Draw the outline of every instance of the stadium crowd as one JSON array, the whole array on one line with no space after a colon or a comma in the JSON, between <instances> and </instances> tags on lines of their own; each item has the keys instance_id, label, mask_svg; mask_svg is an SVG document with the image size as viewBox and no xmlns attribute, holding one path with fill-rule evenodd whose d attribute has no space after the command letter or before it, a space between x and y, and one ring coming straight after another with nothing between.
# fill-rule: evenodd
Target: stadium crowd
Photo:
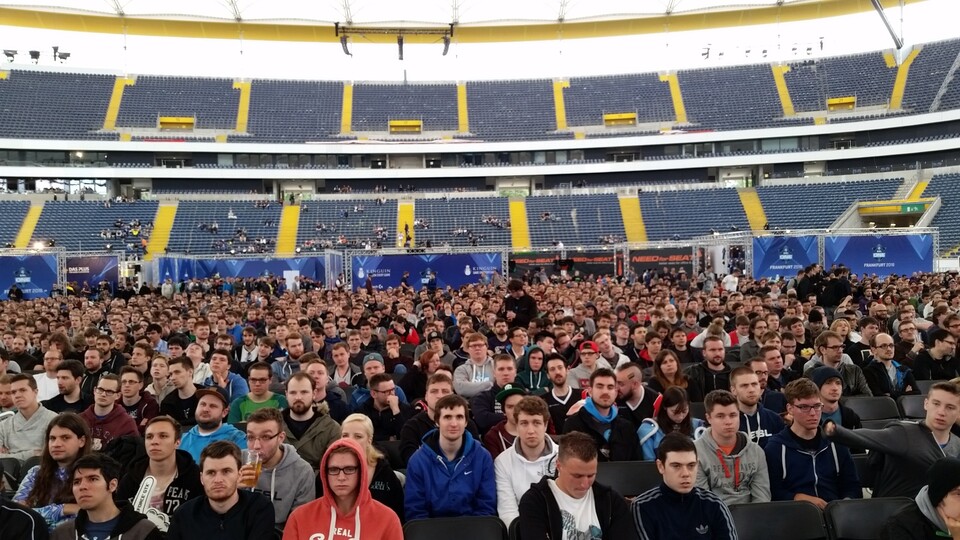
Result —
<instances>
[{"instance_id":1,"label":"stadium crowd","mask_svg":"<svg viewBox=\"0 0 960 540\"><path fill-rule=\"evenodd\" d=\"M813 266L783 281L651 269L622 278L499 280L455 290L362 287L354 291L277 278L195 280L125 291L115 297L65 296L0 303L0 458L4 495L0 502L0 533L15 538L225 538L344 539L366 537L401 539L401 524L418 519L457 516L497 516L523 538L738 538L729 505L788 500L808 501L822 510L833 500L862 498L865 479L854 458L868 450L873 497L910 497L916 503L886 518L884 538L960 537L960 279L947 273L879 278ZM922 419L878 425L861 420L851 403L860 396L924 396ZM595 480L599 462L654 461L661 476L653 488L626 496Z\"/></svg>"}]
</instances>

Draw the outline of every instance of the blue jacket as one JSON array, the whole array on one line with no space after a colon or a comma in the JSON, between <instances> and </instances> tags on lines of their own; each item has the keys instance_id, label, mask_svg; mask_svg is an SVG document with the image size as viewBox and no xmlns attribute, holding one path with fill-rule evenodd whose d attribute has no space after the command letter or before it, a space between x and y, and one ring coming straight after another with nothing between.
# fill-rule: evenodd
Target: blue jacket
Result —
<instances>
[{"instance_id":1,"label":"blue jacket","mask_svg":"<svg viewBox=\"0 0 960 540\"><path fill-rule=\"evenodd\" d=\"M495 475L491 456L469 433L465 432L460 455L453 461L448 461L439 448L439 430L433 429L422 438L422 445L411 457L407 466L404 505L407 520L432 517L475 516L497 516Z\"/></svg>"},{"instance_id":2,"label":"blue jacket","mask_svg":"<svg viewBox=\"0 0 960 540\"><path fill-rule=\"evenodd\" d=\"M249 393L249 386L241 375L228 370L227 381L227 386L221 389L221 393L225 393L228 401L231 403L236 399ZM210 387L221 388L214 382L213 377L207 377L203 384Z\"/></svg>"},{"instance_id":3,"label":"blue jacket","mask_svg":"<svg viewBox=\"0 0 960 540\"><path fill-rule=\"evenodd\" d=\"M696 539L737 540L736 529L730 511L721 499L712 492L695 486L690 493L680 494L662 483L658 486L637 496L631 504L631 510L640 540L681 540Z\"/></svg>"},{"instance_id":4,"label":"blue jacket","mask_svg":"<svg viewBox=\"0 0 960 540\"><path fill-rule=\"evenodd\" d=\"M821 434L818 449L814 454L801 448L787 426L779 433L769 439L764 449L769 473L772 500L793 500L795 495L799 493L821 498L827 502L846 498L857 499L862 498L862 489L852 457L847 447L832 442Z\"/></svg>"},{"instance_id":5,"label":"blue jacket","mask_svg":"<svg viewBox=\"0 0 960 540\"><path fill-rule=\"evenodd\" d=\"M665 436L664 432L659 426L653 418L644 419L637 431L638 438L641 446L641 459L644 461L655 461L657 448ZM698 439L707 426L704 420L697 418L691 418L694 435L693 440Z\"/></svg>"},{"instance_id":6,"label":"blue jacket","mask_svg":"<svg viewBox=\"0 0 960 540\"><path fill-rule=\"evenodd\" d=\"M188 452L193 458L196 463L199 464L201 451L211 443L216 441L227 440L233 442L238 445L240 449L247 449L247 444L246 435L231 424L224 423L218 430L208 435L201 435L199 432L199 426L193 426L188 432L183 435L179 449Z\"/></svg>"},{"instance_id":7,"label":"blue jacket","mask_svg":"<svg viewBox=\"0 0 960 540\"><path fill-rule=\"evenodd\" d=\"M744 413L740 413L740 424L739 431L745 433L752 442L756 442L762 448L766 446L767 442L772 436L781 432L784 427L784 423L778 414L764 407L762 403L758 403L758 407L757 412L752 415L748 415Z\"/></svg>"},{"instance_id":8,"label":"blue jacket","mask_svg":"<svg viewBox=\"0 0 960 540\"><path fill-rule=\"evenodd\" d=\"M368 387L359 387L355 386L350 398L350 402L349 406L351 412L359 412L362 406L370 397L370 391ZM401 387L397 386L395 391L398 398L401 403L408 403L406 396Z\"/></svg>"}]
</instances>

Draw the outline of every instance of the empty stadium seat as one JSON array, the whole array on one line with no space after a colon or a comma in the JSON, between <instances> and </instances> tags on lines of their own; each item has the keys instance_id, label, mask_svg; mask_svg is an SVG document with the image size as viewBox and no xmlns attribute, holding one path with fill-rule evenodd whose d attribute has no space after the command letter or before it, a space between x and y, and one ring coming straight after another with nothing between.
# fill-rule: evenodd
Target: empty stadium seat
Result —
<instances>
[{"instance_id":1,"label":"empty stadium seat","mask_svg":"<svg viewBox=\"0 0 960 540\"><path fill-rule=\"evenodd\" d=\"M891 179L820 183L816 182L806 182L798 184L769 186L763 185L757 187L757 193L761 201L770 228L795 229L817 229L828 228L852 203L874 200L886 200L892 198L903 182L903 178ZM809 210L816 207L816 211Z\"/></svg>"},{"instance_id":2,"label":"empty stadium seat","mask_svg":"<svg viewBox=\"0 0 960 540\"><path fill-rule=\"evenodd\" d=\"M618 242L623 242L626 238L618 197L615 193L563 196L532 196L525 199L531 242L533 247L552 247L555 241L561 241L567 246L599 245L602 237L615 237ZM547 211L551 215L544 220Z\"/></svg>"},{"instance_id":3,"label":"empty stadium seat","mask_svg":"<svg viewBox=\"0 0 960 540\"><path fill-rule=\"evenodd\" d=\"M508 531L502 520L495 516L486 516L482 517L459 517L416 519L403 524L404 540L431 540L453 538L460 540L508 540Z\"/></svg>"},{"instance_id":4,"label":"empty stadium seat","mask_svg":"<svg viewBox=\"0 0 960 540\"><path fill-rule=\"evenodd\" d=\"M730 506L730 511L736 526L739 540L827 540L828 534L820 510L811 503L804 501L779 501L763 503L735 504Z\"/></svg>"},{"instance_id":5,"label":"empty stadium seat","mask_svg":"<svg viewBox=\"0 0 960 540\"><path fill-rule=\"evenodd\" d=\"M888 498L875 498L836 500L829 503L824 511L824 515L831 540L880 540L882 527L889 517L914 504L912 499L904 497L890 497Z\"/></svg>"},{"instance_id":6,"label":"empty stadium seat","mask_svg":"<svg viewBox=\"0 0 960 540\"><path fill-rule=\"evenodd\" d=\"M641 208L649 241L668 240L675 238L687 239L697 236L710 234L711 229L724 229L718 232L728 232L731 225L742 231L749 230L749 225L741 202L736 190L732 188L717 188L711 189L644 191L639 194Z\"/></svg>"},{"instance_id":7,"label":"empty stadium seat","mask_svg":"<svg viewBox=\"0 0 960 540\"><path fill-rule=\"evenodd\" d=\"M922 419L926 417L926 412L924 408L925 395L905 395L899 397L897 401L903 419Z\"/></svg>"},{"instance_id":8,"label":"empty stadium seat","mask_svg":"<svg viewBox=\"0 0 960 540\"><path fill-rule=\"evenodd\" d=\"M117 119L117 127L156 128L159 116L196 118L194 127L200 129L235 129L239 103L239 91L233 89L233 81L229 79L217 79L162 76L138 76L135 84L125 88Z\"/></svg>"},{"instance_id":9,"label":"empty stadium seat","mask_svg":"<svg viewBox=\"0 0 960 540\"><path fill-rule=\"evenodd\" d=\"M604 462L598 463L596 482L612 488L623 497L632 498L659 485L662 478L657 468L655 461L626 461L624 462Z\"/></svg>"},{"instance_id":10,"label":"empty stadium seat","mask_svg":"<svg viewBox=\"0 0 960 540\"><path fill-rule=\"evenodd\" d=\"M864 428L881 428L890 422L900 419L900 411L896 403L891 397L881 396L865 397L857 396L846 398L842 403L855 412L861 419Z\"/></svg>"}]
</instances>

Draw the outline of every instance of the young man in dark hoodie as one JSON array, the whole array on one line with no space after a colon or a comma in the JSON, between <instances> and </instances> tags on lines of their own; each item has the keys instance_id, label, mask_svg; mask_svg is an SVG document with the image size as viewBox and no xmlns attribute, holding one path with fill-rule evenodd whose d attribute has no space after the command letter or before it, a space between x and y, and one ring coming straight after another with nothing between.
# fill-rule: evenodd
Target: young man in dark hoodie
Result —
<instances>
[{"instance_id":1,"label":"young man in dark hoodie","mask_svg":"<svg viewBox=\"0 0 960 540\"><path fill-rule=\"evenodd\" d=\"M11 538L26 540L49 540L49 535L48 527L43 517L34 510L12 501L4 496L0 495L0 529Z\"/></svg>"},{"instance_id":2,"label":"young man in dark hoodie","mask_svg":"<svg viewBox=\"0 0 960 540\"><path fill-rule=\"evenodd\" d=\"M128 500L133 501L147 476L153 478L153 487L150 491L147 514L154 513L168 524L170 517L184 502L203 495L203 487L200 481L200 470L188 452L177 449L181 439L181 427L173 418L163 415L154 418L147 423L145 435L146 456L132 462L120 481L116 494L117 500ZM166 532L168 526L160 526L161 532Z\"/></svg>"},{"instance_id":3,"label":"young man in dark hoodie","mask_svg":"<svg viewBox=\"0 0 960 540\"><path fill-rule=\"evenodd\" d=\"M599 367L589 376L590 394L579 411L567 418L564 424L564 433L576 431L586 433L594 439L599 449L599 461L629 461L640 460L640 446L635 426L630 421L618 416L618 409L615 403L617 395L617 381L615 373L611 370Z\"/></svg>"},{"instance_id":4,"label":"young man in dark hoodie","mask_svg":"<svg viewBox=\"0 0 960 540\"><path fill-rule=\"evenodd\" d=\"M121 465L117 461L103 454L93 453L78 459L74 464L72 470L72 491L80 510L75 520L61 524L51 535L51 540L73 540L79 538L94 538L108 540L161 540L164 536L144 515L134 511L132 506L127 502L115 503L113 495L117 489Z\"/></svg>"},{"instance_id":5,"label":"young man in dark hoodie","mask_svg":"<svg viewBox=\"0 0 960 540\"><path fill-rule=\"evenodd\" d=\"M705 338L702 353L704 360L700 363L691 366L685 371L688 378L697 381L705 394L716 389L728 390L730 386L730 377L731 367L724 361L725 351L723 339L717 336L709 336Z\"/></svg>"},{"instance_id":6,"label":"young man in dark hoodie","mask_svg":"<svg viewBox=\"0 0 960 540\"><path fill-rule=\"evenodd\" d=\"M914 505L909 505L896 514L888 518L880 534L881 540L925 540L939 538L960 539L960 459L946 457L938 460L930 468L926 475L927 483L916 496Z\"/></svg>"},{"instance_id":7,"label":"young man in dark hoodie","mask_svg":"<svg viewBox=\"0 0 960 540\"><path fill-rule=\"evenodd\" d=\"M603 540L629 540L638 538L629 513L629 508L623 496L607 486L595 482L598 460L597 447L592 437L582 433L574 432L563 436L560 441L556 464L556 478L545 476L522 496L519 503L519 536L523 538L561 538L587 535L596 539L598 531ZM592 506L594 512L585 511Z\"/></svg>"},{"instance_id":8,"label":"young man in dark hoodie","mask_svg":"<svg viewBox=\"0 0 960 540\"><path fill-rule=\"evenodd\" d=\"M740 413L740 431L745 433L751 441L756 443L763 449L768 439L783 429L784 423L778 414L764 407L760 400L762 393L758 377L751 367L745 366L739 366L730 373L731 386L730 391L735 395Z\"/></svg>"}]
</instances>

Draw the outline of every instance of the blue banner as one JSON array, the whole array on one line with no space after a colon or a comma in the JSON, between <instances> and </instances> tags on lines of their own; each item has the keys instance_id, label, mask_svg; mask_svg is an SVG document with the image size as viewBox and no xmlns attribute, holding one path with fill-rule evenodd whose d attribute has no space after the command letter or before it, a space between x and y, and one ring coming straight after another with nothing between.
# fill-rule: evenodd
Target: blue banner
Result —
<instances>
[{"instance_id":1,"label":"blue banner","mask_svg":"<svg viewBox=\"0 0 960 540\"><path fill-rule=\"evenodd\" d=\"M111 291L115 291L119 280L118 258L114 256L78 256L74 257L67 257L65 261L67 273L65 281L76 283L79 291L85 282L95 291L99 289L100 283L105 282L109 283Z\"/></svg>"},{"instance_id":2,"label":"blue banner","mask_svg":"<svg viewBox=\"0 0 960 540\"><path fill-rule=\"evenodd\" d=\"M856 274L876 275L882 277L892 274L903 275L910 275L916 272L932 272L934 264L933 239L932 235L926 234L900 235L886 235L878 234L862 236L828 236L824 238L825 267L829 268L835 264L843 264Z\"/></svg>"},{"instance_id":3,"label":"blue banner","mask_svg":"<svg viewBox=\"0 0 960 540\"><path fill-rule=\"evenodd\" d=\"M764 236L753 239L753 277L758 278L773 278L780 276L788 279L796 275L797 271L815 263L819 263L818 242L816 236L789 237L777 236Z\"/></svg>"},{"instance_id":4,"label":"blue banner","mask_svg":"<svg viewBox=\"0 0 960 540\"><path fill-rule=\"evenodd\" d=\"M170 278L175 283L197 277L196 268L196 260L192 259L182 259L166 257L158 259L158 281L162 283Z\"/></svg>"},{"instance_id":5,"label":"blue banner","mask_svg":"<svg viewBox=\"0 0 960 540\"><path fill-rule=\"evenodd\" d=\"M0 256L0 299L8 299L8 293L12 285L16 284L23 293L24 299L48 298L57 281L57 259L55 255L28 255L26 256Z\"/></svg>"},{"instance_id":6,"label":"blue banner","mask_svg":"<svg viewBox=\"0 0 960 540\"><path fill-rule=\"evenodd\" d=\"M353 256L352 263L353 290L365 286L367 277L371 276L373 286L377 289L395 288L399 286L404 272L409 271L408 284L418 290L428 284L431 274L436 274L436 287L443 288L449 286L455 288L479 282L484 273L488 279L494 271L502 272L502 253L409 255Z\"/></svg>"},{"instance_id":7,"label":"blue banner","mask_svg":"<svg viewBox=\"0 0 960 540\"><path fill-rule=\"evenodd\" d=\"M288 284L296 274L311 279L324 280L324 264L322 259L311 257L297 258L219 259L192 259L162 258L158 260L160 281L170 278L176 282L196 278L220 277L225 278L230 277L251 278L273 276L287 278Z\"/></svg>"}]
</instances>

